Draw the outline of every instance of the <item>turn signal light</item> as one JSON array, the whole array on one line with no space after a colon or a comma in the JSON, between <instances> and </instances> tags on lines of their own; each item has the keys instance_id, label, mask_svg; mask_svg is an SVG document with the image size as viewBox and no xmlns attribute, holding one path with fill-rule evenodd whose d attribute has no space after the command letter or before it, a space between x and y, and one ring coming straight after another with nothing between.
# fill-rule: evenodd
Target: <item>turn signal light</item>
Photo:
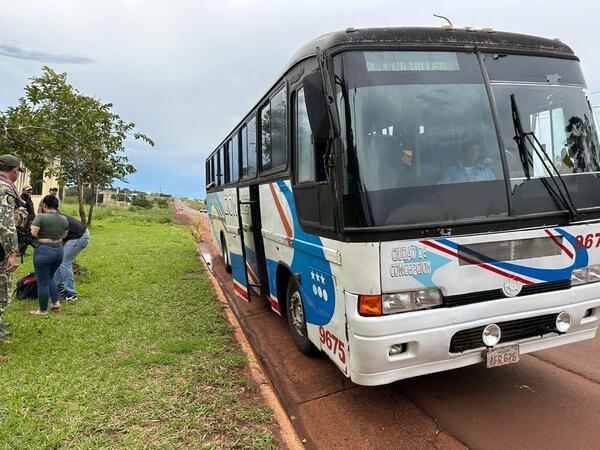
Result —
<instances>
[{"instance_id":1,"label":"turn signal light","mask_svg":"<svg viewBox=\"0 0 600 450\"><path fill-rule=\"evenodd\" d=\"M380 295L359 295L359 314L363 315L376 316L382 315L382 304Z\"/></svg>"}]
</instances>

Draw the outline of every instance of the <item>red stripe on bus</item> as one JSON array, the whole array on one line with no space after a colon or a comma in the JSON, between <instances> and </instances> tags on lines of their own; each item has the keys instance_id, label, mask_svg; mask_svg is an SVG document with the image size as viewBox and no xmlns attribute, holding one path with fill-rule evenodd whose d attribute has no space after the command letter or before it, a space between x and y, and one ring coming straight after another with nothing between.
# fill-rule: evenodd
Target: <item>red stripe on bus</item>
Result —
<instances>
[{"instance_id":1,"label":"red stripe on bus","mask_svg":"<svg viewBox=\"0 0 600 450\"><path fill-rule=\"evenodd\" d=\"M544 230L546 233L556 244L558 246L572 259L573 257L573 253L560 242L548 229Z\"/></svg>"},{"instance_id":2,"label":"red stripe on bus","mask_svg":"<svg viewBox=\"0 0 600 450\"><path fill-rule=\"evenodd\" d=\"M291 243L292 239L292 230L288 221L284 213L282 206L280 202L276 191L273 184L269 184L269 185L275 204L277 210L282 222L283 226L285 230L288 243Z\"/></svg>"},{"instance_id":3,"label":"red stripe on bus","mask_svg":"<svg viewBox=\"0 0 600 450\"><path fill-rule=\"evenodd\" d=\"M238 295L239 295L246 300L249 300L249 297L247 291L245 290L234 281L233 283L234 289Z\"/></svg>"},{"instance_id":4,"label":"red stripe on bus","mask_svg":"<svg viewBox=\"0 0 600 450\"><path fill-rule=\"evenodd\" d=\"M279 314L281 314L280 307L278 300L278 299L274 298L276 297L270 296L270 300L271 306L272 309Z\"/></svg>"},{"instance_id":5,"label":"red stripe on bus","mask_svg":"<svg viewBox=\"0 0 600 450\"><path fill-rule=\"evenodd\" d=\"M260 283L258 277L252 268L250 264L246 263L246 265L248 276L249 277L252 284L258 284Z\"/></svg>"},{"instance_id":6,"label":"red stripe on bus","mask_svg":"<svg viewBox=\"0 0 600 450\"><path fill-rule=\"evenodd\" d=\"M466 256L460 255L456 252L443 247L433 242L424 240L420 242L433 248L463 260L472 264L476 264L480 267L492 272L515 280L527 285L534 284L534 282L525 279L513 274L511 274L495 267Z\"/></svg>"}]
</instances>

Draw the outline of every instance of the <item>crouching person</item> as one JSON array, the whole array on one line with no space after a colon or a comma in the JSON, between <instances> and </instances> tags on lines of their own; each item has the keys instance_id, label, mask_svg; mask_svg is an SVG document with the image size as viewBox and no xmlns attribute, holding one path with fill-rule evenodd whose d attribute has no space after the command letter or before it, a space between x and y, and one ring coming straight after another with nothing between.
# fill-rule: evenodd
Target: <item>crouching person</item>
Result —
<instances>
[{"instance_id":1,"label":"crouching person","mask_svg":"<svg viewBox=\"0 0 600 450\"><path fill-rule=\"evenodd\" d=\"M71 216L61 212L60 214L66 218L68 222L68 231L67 235L63 240L63 260L54 277L58 290L59 296L63 298L67 301L72 301L77 299L77 295L73 269L73 263L75 259L80 253L89 244L90 235L85 224Z\"/></svg>"}]
</instances>

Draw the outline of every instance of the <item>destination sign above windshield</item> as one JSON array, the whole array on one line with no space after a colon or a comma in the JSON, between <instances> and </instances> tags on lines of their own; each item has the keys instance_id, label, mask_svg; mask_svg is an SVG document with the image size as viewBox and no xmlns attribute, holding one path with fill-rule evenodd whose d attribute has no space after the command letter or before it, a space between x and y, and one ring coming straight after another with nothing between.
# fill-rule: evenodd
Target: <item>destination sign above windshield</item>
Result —
<instances>
[{"instance_id":1,"label":"destination sign above windshield","mask_svg":"<svg viewBox=\"0 0 600 450\"><path fill-rule=\"evenodd\" d=\"M456 53L448 52L419 52L405 51L401 52L397 51L364 52L367 71L371 72L386 71L459 71L460 69Z\"/></svg>"}]
</instances>

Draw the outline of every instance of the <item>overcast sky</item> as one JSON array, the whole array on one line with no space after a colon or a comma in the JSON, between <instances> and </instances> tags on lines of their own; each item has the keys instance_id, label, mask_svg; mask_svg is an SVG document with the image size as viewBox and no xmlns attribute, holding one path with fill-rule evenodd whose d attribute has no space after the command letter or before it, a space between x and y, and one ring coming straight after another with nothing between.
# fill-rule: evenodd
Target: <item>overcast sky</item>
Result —
<instances>
[{"instance_id":1,"label":"overcast sky","mask_svg":"<svg viewBox=\"0 0 600 450\"><path fill-rule=\"evenodd\" d=\"M590 90L600 90L600 55L596 30L600 16L600 3L593 1L471 1L404 1L306 0L302 1L186 0L70 0L0 0L0 110L15 104L29 78L39 74L43 64L68 74L70 82L82 92L111 103L124 120L136 122L138 129L157 141L154 149L136 142L128 143L128 156L139 172L129 177L131 187L147 191L159 191L194 197L204 197L204 159L271 84L297 49L320 34L349 27L394 26L440 26L443 22L433 17L433 13L448 16L456 26L492 27L497 30L518 32L560 39L572 47L581 60Z\"/></svg>"}]
</instances>

